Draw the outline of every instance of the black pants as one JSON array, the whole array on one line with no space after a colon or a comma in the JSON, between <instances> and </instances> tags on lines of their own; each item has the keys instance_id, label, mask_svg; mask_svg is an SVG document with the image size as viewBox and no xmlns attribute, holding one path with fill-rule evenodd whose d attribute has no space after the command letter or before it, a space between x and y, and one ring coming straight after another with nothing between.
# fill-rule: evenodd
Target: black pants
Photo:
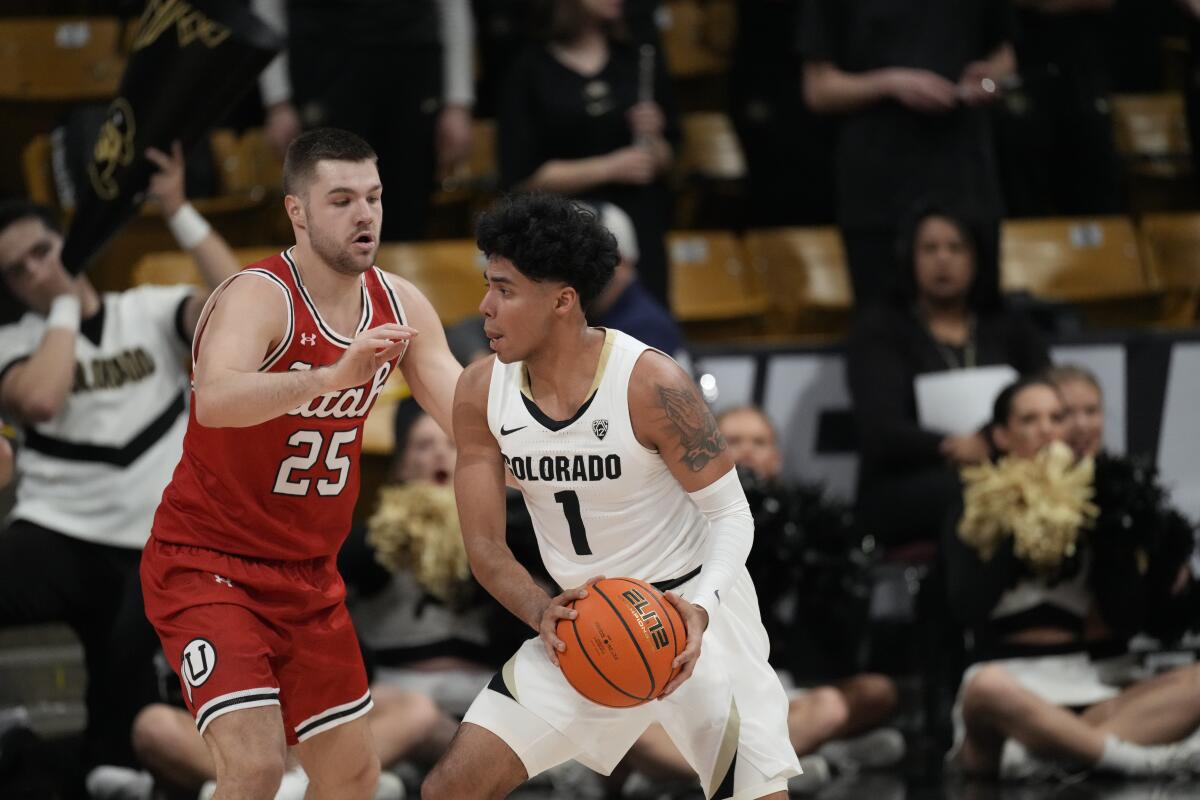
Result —
<instances>
[{"instance_id":1,"label":"black pants","mask_svg":"<svg viewBox=\"0 0 1200 800\"><path fill-rule=\"evenodd\" d=\"M1108 102L1108 84L1103 65L1096 65L1091 72L1048 65L1031 65L1022 70L1024 86L1013 95L997 117L998 146L1006 203L1011 217L1112 214L1121 210L1121 181Z\"/></svg>"},{"instance_id":2,"label":"black pants","mask_svg":"<svg viewBox=\"0 0 1200 800\"><path fill-rule=\"evenodd\" d=\"M19 519L0 535L0 627L54 623L66 623L76 632L83 646L88 679L86 702L88 718L84 756L89 763L135 764L130 737L134 716L146 705L159 699L153 660L159 642L144 612L139 576L140 550L102 545L66 536Z\"/></svg>"},{"instance_id":3,"label":"black pants","mask_svg":"<svg viewBox=\"0 0 1200 800\"><path fill-rule=\"evenodd\" d=\"M292 42L290 68L296 107L306 128L330 126L348 130L364 138L376 150L383 191L384 208L382 238L386 241L410 241L424 238L436 167L435 126L441 102L441 49L432 46L352 47L337 45L330 41Z\"/></svg>"}]
</instances>

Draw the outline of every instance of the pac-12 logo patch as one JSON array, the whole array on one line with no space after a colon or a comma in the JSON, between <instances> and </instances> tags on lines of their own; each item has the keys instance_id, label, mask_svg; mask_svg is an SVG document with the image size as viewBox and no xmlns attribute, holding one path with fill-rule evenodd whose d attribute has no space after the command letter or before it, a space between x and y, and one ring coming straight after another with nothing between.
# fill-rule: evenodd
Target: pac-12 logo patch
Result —
<instances>
[{"instance_id":1,"label":"pac-12 logo patch","mask_svg":"<svg viewBox=\"0 0 1200 800\"><path fill-rule=\"evenodd\" d=\"M192 687L199 687L208 680L215 668L217 661L217 653L212 643L202 638L197 638L190 641L183 650L181 661L181 671L186 682Z\"/></svg>"},{"instance_id":2,"label":"pac-12 logo patch","mask_svg":"<svg viewBox=\"0 0 1200 800\"><path fill-rule=\"evenodd\" d=\"M592 421L592 430L598 439L603 440L607 435L609 424L607 419L596 419Z\"/></svg>"}]
</instances>

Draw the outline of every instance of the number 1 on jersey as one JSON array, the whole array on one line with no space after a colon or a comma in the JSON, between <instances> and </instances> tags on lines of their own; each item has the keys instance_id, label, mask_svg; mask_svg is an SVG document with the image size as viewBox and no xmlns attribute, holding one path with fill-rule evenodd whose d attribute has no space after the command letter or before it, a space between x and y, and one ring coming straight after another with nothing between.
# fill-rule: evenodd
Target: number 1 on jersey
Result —
<instances>
[{"instance_id":1,"label":"number 1 on jersey","mask_svg":"<svg viewBox=\"0 0 1200 800\"><path fill-rule=\"evenodd\" d=\"M586 530L581 515L581 511L577 493L572 490L565 490L554 493L554 500L562 506L569 525L570 536L576 553L580 555L592 555L586 536Z\"/></svg>"}]
</instances>

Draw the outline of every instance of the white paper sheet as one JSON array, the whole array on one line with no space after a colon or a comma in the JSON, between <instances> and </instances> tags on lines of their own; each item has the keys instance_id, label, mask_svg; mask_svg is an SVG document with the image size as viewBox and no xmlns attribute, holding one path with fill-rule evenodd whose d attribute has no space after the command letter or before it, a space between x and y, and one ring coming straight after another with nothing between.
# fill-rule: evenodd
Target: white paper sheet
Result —
<instances>
[{"instance_id":1,"label":"white paper sheet","mask_svg":"<svg viewBox=\"0 0 1200 800\"><path fill-rule=\"evenodd\" d=\"M1018 378L1018 374L1011 366L1001 365L955 370L919 375L914 380L919 422L923 428L947 434L968 434L977 431L990 420L995 399L1003 388Z\"/></svg>"}]
</instances>

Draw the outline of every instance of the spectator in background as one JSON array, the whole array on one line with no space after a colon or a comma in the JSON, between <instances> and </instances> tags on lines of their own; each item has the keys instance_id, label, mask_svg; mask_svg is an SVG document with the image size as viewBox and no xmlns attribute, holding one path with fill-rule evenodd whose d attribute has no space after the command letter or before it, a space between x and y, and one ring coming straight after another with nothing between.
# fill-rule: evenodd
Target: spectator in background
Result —
<instances>
[{"instance_id":1,"label":"spectator in background","mask_svg":"<svg viewBox=\"0 0 1200 800\"><path fill-rule=\"evenodd\" d=\"M1125 551L1126 574L1115 587L1109 571L1101 581L1095 574L1113 546L1101 539L1116 538L1121 546L1142 532L1125 530L1117 520L1117 537L1106 537L1105 514L1125 515L1104 491L1097 472L1099 518L1063 552L1057 564L1030 561L1029 549L1018 550L1011 532L988 555L981 554L960 524L946 528L946 554L950 608L972 629L978 662L965 673L954 712L955 742L947 761L964 772L1013 778L1051 778L1071 770L1092 769L1139 777L1200 772L1200 699L1195 690L1200 670L1195 664L1121 686L1109 681L1088 653L1095 619L1114 624L1125 606L1137 605L1144 574L1185 575L1190 546L1174 555L1165 570L1155 563L1159 554ZM991 433L998 452L1018 461L1042 457L1043 448L1063 440L1065 408L1054 384L1042 377L1026 377L1002 390L995 403ZM983 527L1011 526L1012 502L977 503ZM1047 524L1037 531L1054 543L1048 523L1071 518L1060 498L1072 494L1059 488L1046 503L1057 502L1037 519ZM1190 545L1190 525L1183 525L1184 540ZM1166 591L1179 596L1183 587L1171 586ZM1137 627L1116 631L1128 637ZM1155 623L1149 614L1140 623Z\"/></svg>"},{"instance_id":2,"label":"spectator in background","mask_svg":"<svg viewBox=\"0 0 1200 800\"><path fill-rule=\"evenodd\" d=\"M913 383L920 374L1007 364L1022 374L1038 372L1050 365L1047 349L1030 323L1016 313L984 303L989 288L981 286L977 266L977 240L973 230L958 213L931 207L918 211L895 252L900 265L898 287L890 302L865 312L852 330L847 353L847 378L859 434L858 514L861 528L889 547L919 540L937 541L949 505L960 495L957 468L986 460L990 446L982 434L946 435L920 427Z\"/></svg>"},{"instance_id":3,"label":"spectator in background","mask_svg":"<svg viewBox=\"0 0 1200 800\"><path fill-rule=\"evenodd\" d=\"M835 157L837 220L842 229L857 304L861 307L886 295L897 229L913 197L935 197L952 205L977 229L977 291L984 296L998 293L998 238L1002 204L987 106L997 101L1015 69L1009 0L931 0L918 4L873 0L806 0L801 17L800 41L804 61L804 93L809 106L818 113L841 114Z\"/></svg>"},{"instance_id":4,"label":"spectator in background","mask_svg":"<svg viewBox=\"0 0 1200 800\"><path fill-rule=\"evenodd\" d=\"M335 127L349 130L369 141L377 152L382 183L389 187L382 237L385 241L423 239L437 167L449 168L469 158L472 133L474 27L468 0L407 0L398 3L373 0L289 0L252 0L253 8L267 21L288 33L289 49L268 66L259 81L266 114L264 133L282 159L288 145L304 128Z\"/></svg>"},{"instance_id":5,"label":"spectator in background","mask_svg":"<svg viewBox=\"0 0 1200 800\"><path fill-rule=\"evenodd\" d=\"M1104 411L1102 392L1096 376L1087 369L1073 365L1054 366L1045 372L1045 377L1056 386L1064 407L1064 441L1071 447L1077 458L1096 457L1103 449Z\"/></svg>"},{"instance_id":6,"label":"spectator in background","mask_svg":"<svg viewBox=\"0 0 1200 800\"><path fill-rule=\"evenodd\" d=\"M1121 207L1120 171L1116 155L1109 100L1111 82L1106 48L1114 0L1016 0L1017 25L1016 54L1021 84L1006 95L997 118L1004 193L1009 216L1020 217L1107 214L1116 213Z\"/></svg>"},{"instance_id":7,"label":"spectator in background","mask_svg":"<svg viewBox=\"0 0 1200 800\"><path fill-rule=\"evenodd\" d=\"M803 101L803 64L798 48L796 32L802 30L802 0L739 0L737 7L737 33L729 74L731 115L747 159L747 223L753 227L832 224L834 216L834 177L833 173L834 125L831 119L814 113Z\"/></svg>"},{"instance_id":8,"label":"spectator in background","mask_svg":"<svg viewBox=\"0 0 1200 800\"><path fill-rule=\"evenodd\" d=\"M588 310L588 316L591 324L601 327L618 329L682 362L690 362L682 332L668 310L644 286L638 274L639 253L636 232L628 215L611 202L598 205L597 214L601 222L615 237L620 258L613 277Z\"/></svg>"},{"instance_id":9,"label":"spectator in background","mask_svg":"<svg viewBox=\"0 0 1200 800\"><path fill-rule=\"evenodd\" d=\"M661 53L636 47L625 32L621 0L541 0L541 42L528 46L511 67L498 113L498 129L501 184L505 189L540 190L575 196L588 202L611 202L629 214L637 234L640 278L648 290L664 306L669 308L668 267L664 237L671 223L671 193L665 180L680 143L679 117Z\"/></svg>"},{"instance_id":10,"label":"spectator in background","mask_svg":"<svg viewBox=\"0 0 1200 800\"><path fill-rule=\"evenodd\" d=\"M69 275L61 260L63 238L50 210L22 201L0 204L0 274L7 292L28 310L18 322L0 328L0 410L15 423L22 443L19 487L7 527L0 535L0 627L66 622L82 641L88 680L85 760L89 763L133 763L128 736L136 711L158 697L152 657L158 642L144 615L137 567L156 506L178 460L186 422L187 363L193 334L208 291L188 286L143 286L119 293L98 293L86 276ZM159 167L149 186L180 246L191 253L209 290L240 268L225 242L185 199L183 153L177 142L170 155L151 149L145 155Z\"/></svg>"}]
</instances>

